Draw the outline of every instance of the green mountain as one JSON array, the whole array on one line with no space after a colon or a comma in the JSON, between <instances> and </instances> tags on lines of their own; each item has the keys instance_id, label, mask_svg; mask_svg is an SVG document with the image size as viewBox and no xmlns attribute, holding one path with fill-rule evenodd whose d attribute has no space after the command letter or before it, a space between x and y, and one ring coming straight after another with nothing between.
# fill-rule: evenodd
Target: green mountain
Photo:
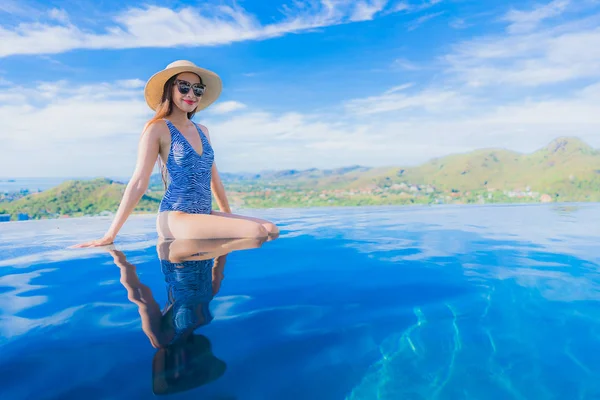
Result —
<instances>
[{"instance_id":1,"label":"green mountain","mask_svg":"<svg viewBox=\"0 0 600 400\"><path fill-rule=\"evenodd\" d=\"M517 191L528 189L541 191L564 188L579 185L584 188L586 182L595 185L600 177L600 152L577 138L563 137L555 140L545 147L531 154L524 154L502 149L483 149L463 154L456 154L434 159L415 167L394 167L372 168L361 167L315 172L315 170L300 171L290 174L271 175L269 181L274 183L287 184L296 183L302 185L320 188L362 188L371 185L386 185L403 183L435 186L437 189L465 191L484 189L513 190Z\"/></svg>"},{"instance_id":2,"label":"green mountain","mask_svg":"<svg viewBox=\"0 0 600 400\"><path fill-rule=\"evenodd\" d=\"M283 170L267 170L256 173L234 173L220 172L220 176L223 182L229 184L239 184L243 185L248 184L288 183L303 186L312 185L319 182L324 182L335 181L338 177L352 173L359 174L370 170L373 168L355 165L357 166L352 166L333 169L325 169L323 170L315 168L304 170L289 169ZM160 174L153 174L150 180L150 187L155 190L159 190L163 188L163 183Z\"/></svg>"},{"instance_id":3,"label":"green mountain","mask_svg":"<svg viewBox=\"0 0 600 400\"><path fill-rule=\"evenodd\" d=\"M486 189L517 191L524 191L528 189L532 191L545 192L579 201L597 199L600 189L600 152L576 138L563 137L555 140L545 147L531 154L524 154L498 149L480 150L469 154L455 155L433 160L417 168L397 170L399 180L433 185L439 189L453 189L463 191Z\"/></svg>"},{"instance_id":4,"label":"green mountain","mask_svg":"<svg viewBox=\"0 0 600 400\"><path fill-rule=\"evenodd\" d=\"M274 201L255 194L242 203L256 207L270 204L277 206L293 205L298 206L306 205L401 204L455 202L464 203L532 201L545 201L549 198L554 201L600 201L600 152L576 137L560 137L529 155L503 149L485 149L433 159L419 166L370 168L351 168L328 173L315 174L314 170L300 171L293 175L283 174L263 183L276 191L296 190L304 193L308 192L319 193L319 199L312 199L302 195L281 195L286 200ZM232 189L241 190L241 185L228 183ZM257 187L258 179L252 185Z\"/></svg>"},{"instance_id":5,"label":"green mountain","mask_svg":"<svg viewBox=\"0 0 600 400\"><path fill-rule=\"evenodd\" d=\"M485 149L433 159L419 166L370 168L361 166L351 166L337 169L275 170L244 174L221 174L231 205L238 208L329 206L422 204L443 203L571 201L600 201L600 152L575 137L561 137L529 155L501 149ZM30 218L90 215L116 211L126 185L109 179L96 179L85 181L68 181L45 192L30 194L16 200L0 201L0 214L9 212L14 220L19 213L28 214ZM163 192L162 180L159 175L153 175L149 190L136 207L135 212L156 212Z\"/></svg>"},{"instance_id":6,"label":"green mountain","mask_svg":"<svg viewBox=\"0 0 600 400\"><path fill-rule=\"evenodd\" d=\"M356 165L352 166L333 169L325 169L323 170L315 168L304 170L288 169L290 170L274 170L262 171L251 178L255 180L272 181L286 180L293 181L304 181L308 180L310 181L330 178L347 174L352 172L357 173L366 172L372 168Z\"/></svg>"},{"instance_id":7,"label":"green mountain","mask_svg":"<svg viewBox=\"0 0 600 400\"><path fill-rule=\"evenodd\" d=\"M401 181L421 182L445 189L474 190L486 188L493 188L507 190L524 190L528 187L537 191L558 190L579 182L598 182L600 166L600 152L578 139L565 137L556 139L547 146L531 154L523 154L501 149L485 149L466 154L454 155L433 160L416 168L398 169L396 175Z\"/></svg>"},{"instance_id":8,"label":"green mountain","mask_svg":"<svg viewBox=\"0 0 600 400\"><path fill-rule=\"evenodd\" d=\"M120 202L125 188L124 184L104 178L85 181L79 180L67 181L51 189L38 193L33 193L14 201L0 203L0 214L6 213L11 215L14 220L19 213L28 214L30 218L49 218L65 215L73 216L96 215L106 211L116 211ZM154 212L157 208L160 201L160 195L147 194L143 196L136 208L135 212Z\"/></svg>"}]
</instances>

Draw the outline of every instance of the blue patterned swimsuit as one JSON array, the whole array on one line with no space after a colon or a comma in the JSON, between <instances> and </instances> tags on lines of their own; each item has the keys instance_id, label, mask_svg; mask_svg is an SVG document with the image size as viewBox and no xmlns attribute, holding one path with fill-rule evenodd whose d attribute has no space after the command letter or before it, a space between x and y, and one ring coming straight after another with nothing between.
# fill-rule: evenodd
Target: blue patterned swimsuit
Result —
<instances>
[{"instance_id":1,"label":"blue patterned swimsuit","mask_svg":"<svg viewBox=\"0 0 600 400\"><path fill-rule=\"evenodd\" d=\"M211 171L214 159L214 151L201 129L195 124L201 139L203 149L201 156L197 153L180 131L169 121L165 119L171 135L171 144L166 166L169 177L169 182L158 211L179 211L197 214L210 214L212 210Z\"/></svg>"},{"instance_id":2,"label":"blue patterned swimsuit","mask_svg":"<svg viewBox=\"0 0 600 400\"><path fill-rule=\"evenodd\" d=\"M212 269L214 265L214 258L205 260L190 260L179 263L174 263L167 260L161 260L161 267L164 275L167 288L167 296L168 300L166 308L171 310L167 323L175 329L175 336L174 341L199 327L210 323L214 318L210 310L209 304L213 298L212 275Z\"/></svg>"}]
</instances>

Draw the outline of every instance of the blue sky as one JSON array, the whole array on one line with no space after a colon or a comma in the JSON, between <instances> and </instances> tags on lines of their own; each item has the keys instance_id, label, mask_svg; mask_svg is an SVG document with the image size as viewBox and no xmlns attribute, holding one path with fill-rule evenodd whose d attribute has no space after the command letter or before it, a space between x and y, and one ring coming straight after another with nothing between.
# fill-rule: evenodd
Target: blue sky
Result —
<instances>
[{"instance_id":1,"label":"blue sky","mask_svg":"<svg viewBox=\"0 0 600 400\"><path fill-rule=\"evenodd\" d=\"M600 0L509 1L491 0L357 0L229 1L93 2L4 0L0 6L0 138L4 155L0 159L0 176L129 176L135 164L137 142L144 123L152 114L143 101L143 84L153 74L175 59L188 59L221 75L225 86L220 100L194 118L209 127L220 171L228 172L291 168L328 168L358 164L372 166L413 165L438 156L485 147L501 147L530 153L558 136L575 135L600 148Z\"/></svg>"}]
</instances>

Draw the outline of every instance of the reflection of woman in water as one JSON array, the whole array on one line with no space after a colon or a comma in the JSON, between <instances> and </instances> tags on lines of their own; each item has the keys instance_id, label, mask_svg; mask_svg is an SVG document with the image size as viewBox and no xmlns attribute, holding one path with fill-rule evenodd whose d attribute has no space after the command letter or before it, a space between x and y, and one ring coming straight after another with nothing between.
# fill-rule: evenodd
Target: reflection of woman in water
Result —
<instances>
[{"instance_id":1,"label":"reflection of woman in water","mask_svg":"<svg viewBox=\"0 0 600 400\"><path fill-rule=\"evenodd\" d=\"M102 238L80 244L74 247L101 246L113 243L117 234L147 189L152 171L157 160L161 163L166 190L160 205L156 223L157 232L160 237L166 239L256 238L278 235L279 230L273 223L261 219L232 214L214 159L215 155L208 130L205 126L192 122L192 116L212 104L220 96L222 84L218 74L199 67L188 61L181 60L169 64L165 69L154 74L147 82L144 93L147 104L156 114L148 121L139 141L137 165L126 189L112 224ZM212 210L212 197L213 193L220 211Z\"/></svg>"},{"instance_id":2,"label":"reflection of woman in water","mask_svg":"<svg viewBox=\"0 0 600 400\"><path fill-rule=\"evenodd\" d=\"M127 290L129 300L138 305L143 330L153 346L158 349L153 360L153 390L155 394L165 394L183 391L208 383L219 378L225 371L225 363L217 358L212 353L210 341L203 335L195 334L194 330L211 322L213 318L209 309L209 304L220 288L227 255L231 251L259 247L263 241L248 239L216 242L212 241L162 241L158 243L157 249L167 288L167 303L162 312L149 287L141 283L136 272L136 267L128 262L124 254L117 250L109 250L115 263L121 269L121 282Z\"/></svg>"}]
</instances>

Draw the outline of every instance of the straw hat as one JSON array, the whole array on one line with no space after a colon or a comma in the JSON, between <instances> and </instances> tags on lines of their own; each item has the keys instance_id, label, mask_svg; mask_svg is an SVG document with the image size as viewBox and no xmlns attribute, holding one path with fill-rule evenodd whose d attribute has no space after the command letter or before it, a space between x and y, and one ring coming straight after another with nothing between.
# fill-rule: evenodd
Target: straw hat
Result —
<instances>
[{"instance_id":1,"label":"straw hat","mask_svg":"<svg viewBox=\"0 0 600 400\"><path fill-rule=\"evenodd\" d=\"M155 354L152 361L152 391L156 395L174 394L190 390L215 381L225 374L227 367L226 363L213 354L211 343L205 335L194 334L181 341L172 344L164 348L160 348Z\"/></svg>"},{"instance_id":2,"label":"straw hat","mask_svg":"<svg viewBox=\"0 0 600 400\"><path fill-rule=\"evenodd\" d=\"M165 69L156 73L147 81L144 92L146 102L152 110L156 110L161 101L165 82L173 76L184 72L191 72L196 74L201 77L202 82L206 87L206 91L200 100L196 111L198 111L207 107L215 101L220 95L222 88L222 82L219 76L215 73L206 69L198 67L190 61L184 60L179 60L169 64Z\"/></svg>"}]
</instances>

